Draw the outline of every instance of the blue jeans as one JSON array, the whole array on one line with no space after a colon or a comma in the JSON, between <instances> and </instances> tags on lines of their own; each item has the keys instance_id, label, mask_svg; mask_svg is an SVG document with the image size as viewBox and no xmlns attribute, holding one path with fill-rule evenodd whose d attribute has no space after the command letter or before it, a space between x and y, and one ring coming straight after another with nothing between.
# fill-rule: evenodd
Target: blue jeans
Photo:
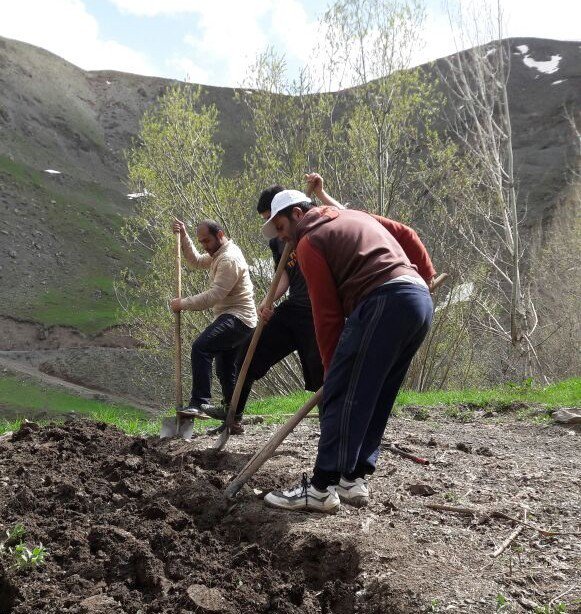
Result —
<instances>
[{"instance_id":1,"label":"blue jeans","mask_svg":"<svg viewBox=\"0 0 581 614\"><path fill-rule=\"evenodd\" d=\"M193 343L191 353L192 375L192 390L190 404L197 407L210 402L211 394L212 362L215 357L216 363L216 373L221 385L224 401L229 404L233 393L237 376L237 356L241 346L248 340L253 330L232 314L222 314L203 331Z\"/></svg>"},{"instance_id":2,"label":"blue jeans","mask_svg":"<svg viewBox=\"0 0 581 614\"><path fill-rule=\"evenodd\" d=\"M398 283L379 287L363 299L347 320L325 379L321 433L313 478L314 487L322 489L329 485L338 483L341 475L351 479L373 473L379 453L379 447L393 404L413 357L428 332L432 320L433 304L428 290L420 286L404 283Z\"/></svg>"}]
</instances>

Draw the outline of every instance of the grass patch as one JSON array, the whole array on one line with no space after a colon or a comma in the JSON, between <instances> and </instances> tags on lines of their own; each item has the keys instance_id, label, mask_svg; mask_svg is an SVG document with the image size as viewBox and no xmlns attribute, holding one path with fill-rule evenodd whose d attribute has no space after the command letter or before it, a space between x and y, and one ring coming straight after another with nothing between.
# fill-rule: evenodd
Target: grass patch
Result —
<instances>
[{"instance_id":1,"label":"grass patch","mask_svg":"<svg viewBox=\"0 0 581 614\"><path fill-rule=\"evenodd\" d=\"M19 163L4 155L0 155L0 172L9 175L12 179L20 184L30 184L39 187L42 185L42 179L40 173L24 165Z\"/></svg>"},{"instance_id":2,"label":"grass patch","mask_svg":"<svg viewBox=\"0 0 581 614\"><path fill-rule=\"evenodd\" d=\"M67 414L75 413L116 426L128 434L137 435L157 435L160 430L162 417L174 415L171 408L155 419L130 405L115 405L96 400L86 399L58 390L44 387L32 381L14 376L0 377L0 433L17 429L22 419L27 418L43 423L55 420L63 420ZM525 407L514 414L516 418L544 422L548 420L553 407L579 405L581 401L581 378L572 378L544 388L537 388L531 385L523 387L505 386L489 390L477 390L413 393L405 390L397 398L399 408L411 404L415 412L422 407L444 405L444 413L449 417L462 421L473 420L473 407L495 408L512 403L530 403L544 405L543 409ZM309 399L312 393L298 392L292 395L266 398L249 404L245 415L263 415L267 424L283 422ZM204 432L207 427L217 425L216 420L196 421L195 426L197 432ZM430 417L421 413L421 420Z\"/></svg>"},{"instance_id":3,"label":"grass patch","mask_svg":"<svg viewBox=\"0 0 581 614\"><path fill-rule=\"evenodd\" d=\"M397 398L396 404L402 406L408 405L429 406L443 405L447 406L458 405L469 405L473 407L495 406L500 409L513 403L520 402L524 403L543 404L550 408L566 406L578 406L581 402L581 378L571 378L545 387L539 386L528 380L521 384L509 384L489 389L480 390L474 389L443 391L431 391L419 393L411 391L401 391Z\"/></svg>"},{"instance_id":4,"label":"grass patch","mask_svg":"<svg viewBox=\"0 0 581 614\"><path fill-rule=\"evenodd\" d=\"M37 302L30 302L23 311L27 316L48 326L55 325L70 326L76 328L85 333L92 334L114 325L118 322L118 303L114 295L112 279L97 276L85 278L76 285L55 289L50 289L38 297Z\"/></svg>"},{"instance_id":5,"label":"grass patch","mask_svg":"<svg viewBox=\"0 0 581 614\"><path fill-rule=\"evenodd\" d=\"M45 387L34 382L13 376L0 377L0 433L15 430L23 419L30 419L45 423L54 420L63 420L66 415L75 414L83 415L110 424L114 424L126 432L134 434L145 432L154 428L155 421L140 410L128 405L109 404L98 400L86 399L58 390Z\"/></svg>"}]
</instances>

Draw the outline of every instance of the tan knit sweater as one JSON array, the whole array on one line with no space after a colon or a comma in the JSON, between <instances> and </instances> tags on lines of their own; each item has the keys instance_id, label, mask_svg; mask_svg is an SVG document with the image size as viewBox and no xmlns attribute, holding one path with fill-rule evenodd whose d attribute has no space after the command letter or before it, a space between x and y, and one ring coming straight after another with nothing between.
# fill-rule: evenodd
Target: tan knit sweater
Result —
<instances>
[{"instance_id":1,"label":"tan knit sweater","mask_svg":"<svg viewBox=\"0 0 581 614\"><path fill-rule=\"evenodd\" d=\"M181 240L183 254L189 267L193 269L209 269L211 284L208 290L196 295L184 298L184 309L198 311L212 307L215 318L222 314L227 313L236 316L245 324L250 327L255 327L257 323L257 314L254 299L253 285L250 279L248 265L239 247L229 240L212 255L199 253L190 238L186 236Z\"/></svg>"}]
</instances>

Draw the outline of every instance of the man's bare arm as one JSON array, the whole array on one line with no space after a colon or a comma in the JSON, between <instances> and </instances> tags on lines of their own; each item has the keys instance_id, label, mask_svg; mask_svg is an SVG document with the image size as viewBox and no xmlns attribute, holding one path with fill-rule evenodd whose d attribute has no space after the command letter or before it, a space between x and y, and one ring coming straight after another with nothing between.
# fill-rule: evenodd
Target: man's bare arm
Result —
<instances>
[{"instance_id":1,"label":"man's bare arm","mask_svg":"<svg viewBox=\"0 0 581 614\"><path fill-rule=\"evenodd\" d=\"M309 173L305 175L306 187L305 194L310 197L314 194L316 196L323 206L331 206L342 209L346 208L326 192L324 188L324 184L322 176L317 173Z\"/></svg>"}]
</instances>

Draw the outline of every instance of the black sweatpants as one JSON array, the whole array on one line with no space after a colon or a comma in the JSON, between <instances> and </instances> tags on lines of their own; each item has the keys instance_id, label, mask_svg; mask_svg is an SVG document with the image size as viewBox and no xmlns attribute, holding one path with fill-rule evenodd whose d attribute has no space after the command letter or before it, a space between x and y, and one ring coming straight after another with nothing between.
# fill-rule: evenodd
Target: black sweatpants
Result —
<instances>
[{"instance_id":1,"label":"black sweatpants","mask_svg":"<svg viewBox=\"0 0 581 614\"><path fill-rule=\"evenodd\" d=\"M324 373L319 351L316 340L312 315L310 305L306 306L294 305L287 300L275 308L273 316L264 328L250 365L246 379L242 389L236 413L238 418L242 415L252 387L253 383L264 376L271 367L293 352L297 350L302 367L306 390L315 391L322 387ZM242 362L246 353L243 349L238 359Z\"/></svg>"}]
</instances>

